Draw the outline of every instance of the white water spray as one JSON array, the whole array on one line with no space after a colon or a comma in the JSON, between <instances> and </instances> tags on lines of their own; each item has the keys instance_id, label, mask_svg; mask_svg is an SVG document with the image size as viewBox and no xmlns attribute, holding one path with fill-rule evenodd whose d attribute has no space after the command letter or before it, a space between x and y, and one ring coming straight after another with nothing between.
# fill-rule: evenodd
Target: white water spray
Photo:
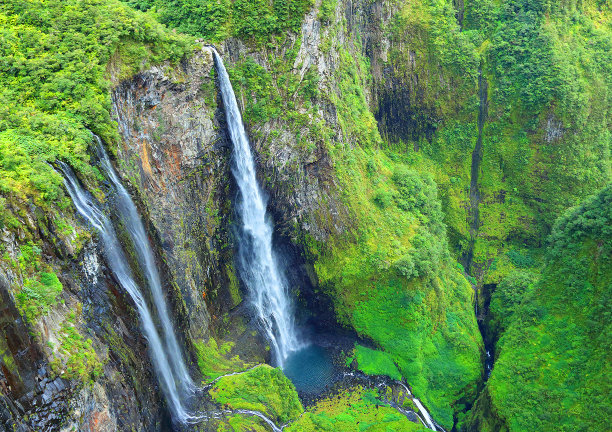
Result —
<instances>
[{"instance_id":1,"label":"white water spray","mask_svg":"<svg viewBox=\"0 0 612 432\"><path fill-rule=\"evenodd\" d=\"M248 138L245 130L232 86L220 55L212 48L215 60L230 136L234 146L234 163L232 171L240 191L239 211L242 222L239 245L239 259L241 274L252 298L252 302L264 330L273 347L277 362L281 368L289 353L300 349L302 345L297 336L293 314L293 306L289 296L286 282L278 267L272 248L272 239L273 227L266 215L266 199L256 180L255 168Z\"/></svg>"},{"instance_id":2,"label":"white water spray","mask_svg":"<svg viewBox=\"0 0 612 432\"><path fill-rule=\"evenodd\" d=\"M198 417L192 415L185 406L183 400L184 395L181 386L181 381L176 379L172 367L154 323L152 316L140 289L135 281L120 243L110 221L100 209L92 197L82 188L71 169L65 164L60 162L61 171L64 175L64 183L78 211L100 234L106 259L112 272L119 283L131 297L136 306L145 335L148 341L150 355L166 399L176 420L183 423L191 423L198 420Z\"/></svg>"}]
</instances>

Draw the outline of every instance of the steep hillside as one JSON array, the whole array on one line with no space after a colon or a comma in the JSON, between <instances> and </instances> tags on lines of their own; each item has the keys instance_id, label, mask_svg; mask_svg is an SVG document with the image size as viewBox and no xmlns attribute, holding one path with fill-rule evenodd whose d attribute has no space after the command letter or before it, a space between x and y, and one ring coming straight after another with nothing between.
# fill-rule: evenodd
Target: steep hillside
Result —
<instances>
[{"instance_id":1,"label":"steep hillside","mask_svg":"<svg viewBox=\"0 0 612 432\"><path fill-rule=\"evenodd\" d=\"M490 379L466 423L466 430L491 431L557 430L562 431L591 430L606 430L611 414L609 400L612 390L609 334L612 329L610 317L612 288L612 187L608 187L565 214L555 223L549 243L545 267L538 281L528 286L518 299L518 303L504 319L508 326L496 346L497 359ZM508 288L492 296L507 296Z\"/></svg>"},{"instance_id":2,"label":"steep hillside","mask_svg":"<svg viewBox=\"0 0 612 432\"><path fill-rule=\"evenodd\" d=\"M128 76L152 62L168 59L177 61L190 51L190 38L171 34L149 17L136 13L118 2L42 1L11 1L0 4L0 233L0 288L2 292L1 383L1 426L3 430L57 430L61 427L97 430L149 429L167 424L167 415L151 365L140 353L147 352L147 342L140 332L134 307L106 266L98 239L77 215L62 185L62 178L52 167L59 159L73 166L84 183L102 200L108 190L88 151L94 131L114 143L119 136L110 114L110 88L107 65L112 57L116 74Z\"/></svg>"}]
</instances>

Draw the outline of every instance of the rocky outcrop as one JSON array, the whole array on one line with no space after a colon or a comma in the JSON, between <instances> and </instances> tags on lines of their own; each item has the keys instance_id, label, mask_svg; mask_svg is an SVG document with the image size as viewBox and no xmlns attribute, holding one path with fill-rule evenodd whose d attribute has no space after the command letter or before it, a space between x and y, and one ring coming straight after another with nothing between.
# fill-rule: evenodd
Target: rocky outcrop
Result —
<instances>
[{"instance_id":1,"label":"rocky outcrop","mask_svg":"<svg viewBox=\"0 0 612 432\"><path fill-rule=\"evenodd\" d=\"M167 286L173 286L177 326L184 329L191 339L208 338L210 320L219 322L222 315L241 303L241 295L233 264L233 242L231 234L232 211L231 200L235 188L229 166L231 150L224 126L224 118L216 102L217 97L212 58L207 50L197 52L177 70L166 66L155 67L117 85L112 95L113 109L122 137L122 143L117 150L118 169L136 189L131 192L141 200L141 207L158 248L159 260L166 266Z\"/></svg>"},{"instance_id":2,"label":"rocky outcrop","mask_svg":"<svg viewBox=\"0 0 612 432\"><path fill-rule=\"evenodd\" d=\"M80 245L74 241L76 236L89 237L84 227L68 213L63 213L74 225L74 231L67 236L52 230L41 230L33 235L45 246L42 250L43 262L55 270L63 286L58 302L34 321L28 319L16 308L15 287L24 285L22 269L11 264L20 258L15 238L6 230L2 238L6 253L0 267L0 395L0 430L33 431L80 430L86 431L147 430L162 422L167 415L148 358L140 354L146 352L146 344L140 333L138 320L127 295L121 291L109 275L96 241L91 239ZM72 344L85 343L89 338L102 374L91 381L88 372L79 373L74 368L87 367L79 357L83 352L71 350Z\"/></svg>"}]
</instances>

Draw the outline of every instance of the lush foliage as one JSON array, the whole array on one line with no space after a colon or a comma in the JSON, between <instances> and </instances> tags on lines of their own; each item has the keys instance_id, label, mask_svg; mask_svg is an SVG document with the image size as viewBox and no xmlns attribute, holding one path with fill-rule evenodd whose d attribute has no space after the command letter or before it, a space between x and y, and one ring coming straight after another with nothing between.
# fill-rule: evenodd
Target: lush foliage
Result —
<instances>
[{"instance_id":1,"label":"lush foliage","mask_svg":"<svg viewBox=\"0 0 612 432\"><path fill-rule=\"evenodd\" d=\"M63 289L62 284L51 266L42 261L42 248L36 243L29 241L27 243L20 245L18 256L12 256L7 250L2 257L2 261L20 276L23 282L21 286L15 287L15 295L17 308L31 322L41 315L46 315L58 302Z\"/></svg>"},{"instance_id":2,"label":"lush foliage","mask_svg":"<svg viewBox=\"0 0 612 432\"><path fill-rule=\"evenodd\" d=\"M219 346L214 338L210 337L207 343L200 341L194 343L197 351L199 369L206 380L212 380L226 373L242 370L247 367L238 356L227 358L228 355L233 345L230 341Z\"/></svg>"},{"instance_id":3,"label":"lush foliage","mask_svg":"<svg viewBox=\"0 0 612 432\"><path fill-rule=\"evenodd\" d=\"M88 164L87 147L91 140L91 130L110 141L116 137L117 132L111 120L108 73L112 71L116 79L132 73L152 62L158 62L167 59L177 61L186 54L190 46L189 40L169 33L149 16L134 12L117 1L90 0L86 1L69 0L31 1L14 0L0 4L0 188L5 202L0 215L0 224L15 227L19 222L15 215L20 205L16 200L30 199L37 205L47 208L62 197L61 178L48 163L60 159L67 161L86 177L93 179L93 170Z\"/></svg>"},{"instance_id":4,"label":"lush foliage","mask_svg":"<svg viewBox=\"0 0 612 432\"><path fill-rule=\"evenodd\" d=\"M240 374L223 377L216 382L210 393L214 400L233 409L246 409L259 411L267 415L278 424L282 424L299 416L303 409L294 386L285 376L280 369L274 368L267 365L261 365Z\"/></svg>"},{"instance_id":5,"label":"lush foliage","mask_svg":"<svg viewBox=\"0 0 612 432\"><path fill-rule=\"evenodd\" d=\"M244 107L244 118L260 156L266 160L274 157L274 150L289 133L298 158L287 161L289 165L301 163L321 151L328 152L333 162L334 178L338 179L343 205L349 213L348 232L331 238L325 245L308 238L304 240L312 257L323 288L333 296L339 319L376 343L385 351L425 402L445 424L452 425L454 403L459 411L465 394L475 395L476 383L480 375L480 339L471 306L472 296L470 287L449 259L443 216L436 186L431 175L408 168L399 154L382 151L383 141L378 131L376 121L369 109L365 91L371 84L368 59L358 54L362 47L339 46L337 35L342 29L330 24L330 32L322 43L325 47L338 53L339 62L331 80L319 82L315 72L307 69L298 74L294 68L301 40L292 41L288 34L278 46L260 47L261 56L244 56L228 68L239 101ZM321 102L335 104L340 132L320 117ZM281 184L265 177L266 186L277 188L294 186ZM321 213L319 223L330 224L329 217Z\"/></svg>"},{"instance_id":6,"label":"lush foliage","mask_svg":"<svg viewBox=\"0 0 612 432\"><path fill-rule=\"evenodd\" d=\"M368 348L361 345L356 345L355 350L355 355L357 363L357 366L360 370L369 375L385 375L391 378L399 380L401 379L401 375L393 361L386 353Z\"/></svg>"},{"instance_id":7,"label":"lush foliage","mask_svg":"<svg viewBox=\"0 0 612 432\"><path fill-rule=\"evenodd\" d=\"M472 296L469 284L450 262L442 213L436 186L430 175L409 169L396 153L380 150L382 142L374 117L368 108L364 91L369 82L369 66L363 57L350 55L346 47L335 46L341 60L334 78L339 88L339 93L332 93L344 139L339 142L329 142L328 149L334 161L335 173L341 185L342 199L351 213L351 232L331 239L324 244L311 244L311 251L316 257L315 266L321 285L333 295L339 319L376 343L386 352L415 391L442 424L452 427L454 411L463 409L461 400L468 395L475 396L477 382L480 376L480 339L471 306Z\"/></svg>"},{"instance_id":8,"label":"lush foliage","mask_svg":"<svg viewBox=\"0 0 612 432\"><path fill-rule=\"evenodd\" d=\"M391 46L386 64L393 73L381 81L378 92L384 94L378 115L385 134L412 168L433 174L437 183L453 250L461 257L472 253L475 266L471 270L483 283L499 283L503 277L518 268L504 255L511 248L519 251L541 247L555 217L610 180L610 106L612 34L609 8L595 2L553 2L545 0L475 0L461 4L449 1L433 2L422 1L406 2L389 25ZM478 229L473 240L467 223L470 219L471 156L478 134L477 114L482 106L488 108L482 132L483 156L477 171L480 194ZM477 80L479 68L482 72L485 99L479 97ZM419 85L405 78L419 75ZM388 88L392 89L388 99L384 97Z\"/></svg>"},{"instance_id":9,"label":"lush foliage","mask_svg":"<svg viewBox=\"0 0 612 432\"><path fill-rule=\"evenodd\" d=\"M63 288L55 273L40 272L38 278L30 279L25 279L24 283L16 297L18 306L21 311L28 319L32 321L40 314L45 314L49 312L49 307L56 304L58 295L61 293Z\"/></svg>"},{"instance_id":10,"label":"lush foliage","mask_svg":"<svg viewBox=\"0 0 612 432\"><path fill-rule=\"evenodd\" d=\"M118 136L110 117L109 78L117 81L150 64L166 60L176 62L191 50L191 40L165 30L156 20L214 43L237 36L258 54L244 54L228 67L249 131L263 163L278 156L277 142L295 144L288 166L329 159L329 177L339 195L340 220L331 222L325 196L312 216L328 233L325 243L298 231L324 291L332 297L340 323L352 327L379 350L356 346L357 366L365 372L406 379L439 422L450 429L455 418L474 400L481 371L481 342L473 315L471 287L451 257L474 256L471 271L483 283L497 284L486 325L496 343L498 360L485 392L467 421L483 430L499 429L499 421L512 430L604 430L610 414L609 342L610 326L610 188L557 222L545 260L540 249L556 215L610 181L610 126L612 75L612 32L609 5L599 0L498 0L390 2L398 11L384 28L373 28L390 39L385 59L361 55L377 51L377 36L361 47L357 28L337 0L126 0L144 15L115 0L13 0L0 4L0 229L26 230L18 256L5 253L3 259L24 280L15 290L19 310L31 321L49 312L60 300L62 287L53 267L44 264L35 226L78 240L78 235L61 213L69 207L59 175L48 165L59 159L69 162L86 182L96 183L97 173L87 162L92 130L111 143ZM294 389L280 371L263 366L220 380L210 392L217 401L233 408L259 409L281 422L296 418L303 410ZM294 430L414 430L419 428L363 390L319 403L289 427ZM90 341L83 339L73 319L62 324L56 366L73 378L95 377L102 371ZM304 16L318 2L321 54L329 71L323 75L296 62L301 45L299 30ZM199 368L208 380L245 366L238 358L227 359L230 344L197 343ZM470 233L471 154L480 135L484 153L478 169L479 219L476 232ZM222 426L237 430L258 429L258 421L235 415ZM30 227L26 202L58 217L39 219ZM267 187L282 188L277 178L266 177ZM384 73L370 75L370 60ZM478 125L478 112L487 117ZM292 188L301 180L287 180Z\"/></svg>"},{"instance_id":11,"label":"lush foliage","mask_svg":"<svg viewBox=\"0 0 612 432\"><path fill-rule=\"evenodd\" d=\"M232 415L223 420L217 427L217 432L267 432L267 427L262 425L263 421L256 417L238 414Z\"/></svg>"},{"instance_id":12,"label":"lush foliage","mask_svg":"<svg viewBox=\"0 0 612 432\"><path fill-rule=\"evenodd\" d=\"M295 422L289 425L286 430L292 432L305 432L324 431L333 432L337 431L350 432L397 432L424 431L429 430L418 424L410 422L405 416L394 409L383 404L378 398L374 391L355 388L344 392L335 397L322 400L308 410Z\"/></svg>"},{"instance_id":13,"label":"lush foliage","mask_svg":"<svg viewBox=\"0 0 612 432\"><path fill-rule=\"evenodd\" d=\"M519 307L525 296L530 286L535 280L535 276L531 273L520 271L515 271L506 276L497 286L491 297L487 319L485 327L490 339L495 342L501 334L506 330L512 321L513 315Z\"/></svg>"},{"instance_id":14,"label":"lush foliage","mask_svg":"<svg viewBox=\"0 0 612 432\"><path fill-rule=\"evenodd\" d=\"M217 42L233 36L262 43L271 40L273 36L287 31L298 32L305 14L313 4L312 0L159 0L123 0L132 6L142 10L155 9L160 22L176 28L182 32L202 37L210 41Z\"/></svg>"},{"instance_id":15,"label":"lush foliage","mask_svg":"<svg viewBox=\"0 0 612 432\"><path fill-rule=\"evenodd\" d=\"M103 366L92 346L93 343L91 339L86 339L76 330L76 313L72 311L61 325L59 331L59 345L57 348L56 356L51 365L55 373L60 374L67 379L78 379L82 382L91 382L101 375L103 371Z\"/></svg>"},{"instance_id":16,"label":"lush foliage","mask_svg":"<svg viewBox=\"0 0 612 432\"><path fill-rule=\"evenodd\" d=\"M498 342L498 355L485 395L491 400L479 400L470 423L484 425L492 410L503 420L510 431L539 430L575 431L580 430L605 430L612 413L609 400L612 389L609 334L612 330L612 185L587 200L583 205L569 211L557 221L551 234L545 268L540 279L532 285L521 276L514 277L505 287L502 295L511 298L503 323L507 328Z\"/></svg>"}]
</instances>

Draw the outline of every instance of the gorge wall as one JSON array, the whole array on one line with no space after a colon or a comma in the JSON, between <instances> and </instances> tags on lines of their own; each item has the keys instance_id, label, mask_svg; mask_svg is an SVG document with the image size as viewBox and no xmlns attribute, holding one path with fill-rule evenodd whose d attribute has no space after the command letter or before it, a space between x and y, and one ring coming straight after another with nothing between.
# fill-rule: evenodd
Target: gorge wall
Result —
<instances>
[{"instance_id":1,"label":"gorge wall","mask_svg":"<svg viewBox=\"0 0 612 432\"><path fill-rule=\"evenodd\" d=\"M174 320L194 379L206 379L268 360L270 356L256 326L235 267L234 204L237 190L230 172L231 148L210 52L201 44L214 43L227 65L255 155L258 180L268 194L277 245L288 255L292 291L306 319L325 329L345 329L388 360L443 427L467 430L520 430L526 425L511 418L530 415L511 404L502 376L493 375L484 392L483 344L473 311L474 287L513 289L517 271L539 278L545 258L544 241L558 215L610 181L609 68L605 63L610 11L593 2L547 6L542 2L448 2L341 0L206 3L207 10L186 1L178 11L168 1L126 1L143 11L155 5L161 22L202 39L198 42L179 36L118 2L76 4L77 19L58 1L48 7L66 19L55 22L38 7L15 2L1 7L0 21L25 34L20 51L43 49L32 42L65 32L95 38L97 64L84 79L95 97L57 79L57 88L37 88L34 101L0 112L0 139L3 171L2 189L0 288L2 292L0 423L5 430L83 430L167 430L170 420L150 364L134 307L108 271L95 235L75 214L57 176L47 164L63 159L74 166L82 183L103 203L114 198L90 156L91 130L103 137L121 177L136 202L152 242ZM18 62L6 61L1 102L12 108L13 92L30 96L30 83L13 78L38 73L39 62L20 60L29 69L20 75ZM75 41L63 37L46 43L61 45L67 74L76 77L85 66L71 64ZM518 71L500 53L509 51L521 65L540 57L550 70ZM521 326L513 324L499 373L507 374ZM519 54L503 44L508 33L523 50ZM57 73L52 60L43 61L45 78ZM482 157L475 166L472 154L480 143ZM588 48L578 35L586 35L597 42ZM569 45L579 58L560 56ZM532 314L527 304L519 315L525 320ZM511 301L496 311L506 317ZM513 28L520 14L526 28ZM256 18L232 21L232 15ZM132 256L132 268L143 281ZM112 35L95 33L106 27Z\"/></svg>"}]
</instances>

